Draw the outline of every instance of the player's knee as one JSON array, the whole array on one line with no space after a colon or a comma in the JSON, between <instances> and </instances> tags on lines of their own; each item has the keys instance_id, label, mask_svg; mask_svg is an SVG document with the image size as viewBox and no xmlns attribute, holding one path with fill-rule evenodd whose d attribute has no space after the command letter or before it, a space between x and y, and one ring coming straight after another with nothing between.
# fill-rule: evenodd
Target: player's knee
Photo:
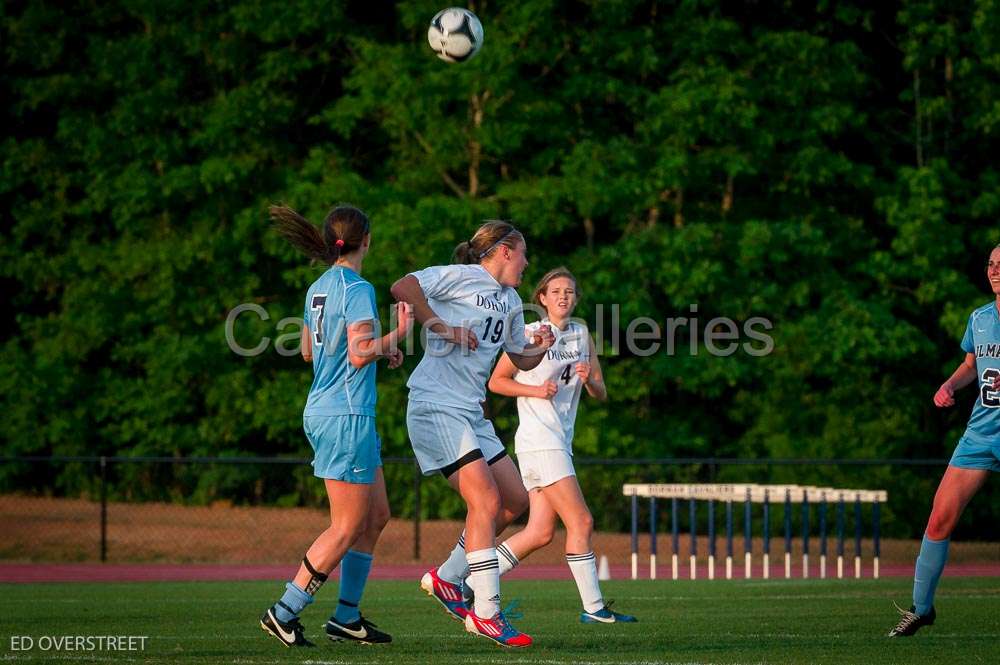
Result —
<instances>
[{"instance_id":1,"label":"player's knee","mask_svg":"<svg viewBox=\"0 0 1000 665\"><path fill-rule=\"evenodd\" d=\"M941 510L934 510L931 514L926 529L926 536L932 540L942 540L950 537L955 525L956 517L951 511Z\"/></svg>"},{"instance_id":2,"label":"player's knee","mask_svg":"<svg viewBox=\"0 0 1000 665\"><path fill-rule=\"evenodd\" d=\"M501 510L501 503L500 496L494 488L492 491L485 491L472 497L468 502L468 507L470 514L474 514L478 517L486 518L495 521L499 515Z\"/></svg>"},{"instance_id":3,"label":"player's knee","mask_svg":"<svg viewBox=\"0 0 1000 665\"><path fill-rule=\"evenodd\" d=\"M504 497L505 509L511 513L513 519L515 519L529 509L529 498L527 492L523 491L512 493Z\"/></svg>"},{"instance_id":4,"label":"player's knee","mask_svg":"<svg viewBox=\"0 0 1000 665\"><path fill-rule=\"evenodd\" d=\"M388 506L382 506L373 509L368 518L367 532L374 535L381 534L388 523L391 516Z\"/></svg>"},{"instance_id":5,"label":"player's knee","mask_svg":"<svg viewBox=\"0 0 1000 665\"><path fill-rule=\"evenodd\" d=\"M526 544L530 551L534 551L547 545L554 539L554 525L550 526L529 524L522 533L527 542Z\"/></svg>"},{"instance_id":6,"label":"player's knee","mask_svg":"<svg viewBox=\"0 0 1000 665\"><path fill-rule=\"evenodd\" d=\"M333 523L329 529L332 537L338 542L338 546L349 546L353 543L365 532L369 522L367 518L363 517L359 519L350 517L340 517Z\"/></svg>"},{"instance_id":7,"label":"player's knee","mask_svg":"<svg viewBox=\"0 0 1000 665\"><path fill-rule=\"evenodd\" d=\"M585 511L567 522L566 526L568 531L575 536L589 537L592 533L594 524L592 515L589 511Z\"/></svg>"},{"instance_id":8,"label":"player's knee","mask_svg":"<svg viewBox=\"0 0 1000 665\"><path fill-rule=\"evenodd\" d=\"M331 525L321 536L325 548L333 550L346 550L356 539L356 537L343 531L342 527Z\"/></svg>"}]
</instances>

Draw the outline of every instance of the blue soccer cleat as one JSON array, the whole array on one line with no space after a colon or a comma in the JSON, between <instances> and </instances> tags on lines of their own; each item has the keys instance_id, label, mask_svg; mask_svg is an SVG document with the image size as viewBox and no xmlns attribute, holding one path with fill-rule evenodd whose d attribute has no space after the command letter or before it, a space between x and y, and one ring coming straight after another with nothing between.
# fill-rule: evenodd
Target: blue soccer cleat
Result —
<instances>
[{"instance_id":1,"label":"blue soccer cleat","mask_svg":"<svg viewBox=\"0 0 1000 665\"><path fill-rule=\"evenodd\" d=\"M582 612L580 618L580 623L629 623L638 622L635 616L620 613L610 610L611 601L602 608L595 612Z\"/></svg>"}]
</instances>

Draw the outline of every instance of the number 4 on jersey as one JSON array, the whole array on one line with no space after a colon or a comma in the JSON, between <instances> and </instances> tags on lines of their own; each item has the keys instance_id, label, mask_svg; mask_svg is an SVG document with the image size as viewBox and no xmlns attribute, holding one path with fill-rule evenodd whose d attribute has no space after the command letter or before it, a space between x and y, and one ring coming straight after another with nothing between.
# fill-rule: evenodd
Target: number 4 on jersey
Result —
<instances>
[{"instance_id":1,"label":"number 4 on jersey","mask_svg":"<svg viewBox=\"0 0 1000 665\"><path fill-rule=\"evenodd\" d=\"M564 371L561 373L560 378L564 383L564 384L568 385L572 377L572 365L566 365Z\"/></svg>"}]
</instances>

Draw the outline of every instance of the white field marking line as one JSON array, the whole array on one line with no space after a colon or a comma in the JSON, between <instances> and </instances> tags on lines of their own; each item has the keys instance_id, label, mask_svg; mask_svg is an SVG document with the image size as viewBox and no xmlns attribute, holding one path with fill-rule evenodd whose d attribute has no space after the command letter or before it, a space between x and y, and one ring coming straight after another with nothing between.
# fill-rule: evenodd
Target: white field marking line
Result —
<instances>
[{"instance_id":1,"label":"white field marking line","mask_svg":"<svg viewBox=\"0 0 1000 665\"><path fill-rule=\"evenodd\" d=\"M785 600L797 598L810 599L853 598L882 598L893 589L874 589L870 591L852 591L848 585L844 587L844 592L831 591L827 593L814 593L792 594L787 593L763 594L754 596L752 600ZM731 600L732 596L687 596L681 595L651 596L632 594L616 594L629 600L702 600L708 602L713 602L723 599ZM1000 588L995 589L977 589L969 593L965 593L958 589L949 589L936 593L939 598L995 598L1000 595Z\"/></svg>"},{"instance_id":2,"label":"white field marking line","mask_svg":"<svg viewBox=\"0 0 1000 665\"><path fill-rule=\"evenodd\" d=\"M788 638L801 639L806 638L815 640L816 634L803 634L775 632L740 633L736 632L726 632L720 633L716 632L715 635L730 638L752 639L765 638L776 638L790 639ZM842 639L845 635L835 634L824 634L824 638Z\"/></svg>"},{"instance_id":3,"label":"white field marking line","mask_svg":"<svg viewBox=\"0 0 1000 665\"><path fill-rule=\"evenodd\" d=\"M811 594L809 595L778 595L758 596L750 600L793 600L797 599L810 600L864 599L876 599L886 597L886 594ZM723 597L685 596L628 596L627 601L698 601L708 604L716 605L721 600L730 600Z\"/></svg>"},{"instance_id":4,"label":"white field marking line","mask_svg":"<svg viewBox=\"0 0 1000 665\"><path fill-rule=\"evenodd\" d=\"M426 632L406 633L394 631L391 635L395 638L399 637L406 638L418 638L430 636L437 640L451 640L456 641L466 639L464 634L434 634ZM149 636L161 642L184 641L202 641L219 640L218 636L161 635ZM238 640L251 641L261 641L262 635L228 635L224 638L228 641ZM323 641L327 641L325 633L319 633L316 635L322 635ZM307 637L314 637L321 639L314 635L307 635ZM100 653L95 650L93 653Z\"/></svg>"},{"instance_id":5,"label":"white field marking line","mask_svg":"<svg viewBox=\"0 0 1000 665\"><path fill-rule=\"evenodd\" d=\"M80 603L87 601L83 598L65 598L63 593L57 596L49 597L39 595L35 597L38 602L57 602ZM0 600L0 604L20 604L22 601L11 600L7 598ZM22 589L26 589L33 585L26 584L21 586Z\"/></svg>"},{"instance_id":6,"label":"white field marking line","mask_svg":"<svg viewBox=\"0 0 1000 665\"><path fill-rule=\"evenodd\" d=\"M759 595L747 600L793 600L797 599L810 600L868 599L876 599L887 598L891 595L883 591L867 593L860 592L848 593L810 594L799 595L791 594ZM697 601L714 604L725 598L721 596L652 596L630 595L620 597L628 601ZM1000 593L989 592L964 594L952 591L945 593L938 592L935 597L954 599L994 599L1000 597Z\"/></svg>"},{"instance_id":7,"label":"white field marking line","mask_svg":"<svg viewBox=\"0 0 1000 665\"><path fill-rule=\"evenodd\" d=\"M553 659L503 658L490 657L482 658L475 657L476 662L496 663L500 665L566 665L571 662L575 665L713 665L702 661L652 661L648 660L632 661L600 660L602 661L560 660ZM328 661L306 660L301 665L335 665L365 663L366 661L347 660L343 661Z\"/></svg>"},{"instance_id":8,"label":"white field marking line","mask_svg":"<svg viewBox=\"0 0 1000 665\"><path fill-rule=\"evenodd\" d=\"M575 665L716 665L711 661L670 661L648 660L609 660L593 661L563 660L513 659L490 657L486 658L476 658L477 662L493 663L499 665L521 664L526 665L566 665L571 662ZM110 663L131 662L161 662L172 663L177 661L173 657L133 659L109 655L104 659L90 655L56 654L47 652L43 654L4 654L2 660L7 662L18 661L27 662L41 659L45 661L56 660L74 661L78 660L99 661L105 660ZM378 665L385 661L375 660L366 661L353 659L335 660L310 660L301 661L301 665ZM262 657L239 658L229 661L234 665L251 665L259 663L274 663L276 658ZM741 664L744 665L764 665L763 661ZM726 665L742 665L739 663L729 663Z\"/></svg>"},{"instance_id":9,"label":"white field marking line","mask_svg":"<svg viewBox=\"0 0 1000 665\"><path fill-rule=\"evenodd\" d=\"M746 639L773 638L816 639L815 634L775 633L742 633L728 632L720 633L705 633L721 637ZM969 634L945 633L936 633L939 638L954 638L964 640L969 638ZM857 637L856 633L848 634L825 634L824 637L838 639L842 639L848 637ZM1000 634L980 633L976 633L975 638L987 638L1000 636ZM689 636L698 636L701 634L689 633Z\"/></svg>"},{"instance_id":10,"label":"white field marking line","mask_svg":"<svg viewBox=\"0 0 1000 665\"><path fill-rule=\"evenodd\" d=\"M48 651L4 656L3 660L18 660L29 661L38 659L44 662L52 660L64 660L68 661L81 660L93 661L105 659L109 662L156 662L159 658L133 658L114 655L122 652L110 651L96 651L81 655ZM171 659L163 658L163 662L175 662L176 658ZM105 657L99 654L108 654Z\"/></svg>"},{"instance_id":11,"label":"white field marking line","mask_svg":"<svg viewBox=\"0 0 1000 665\"><path fill-rule=\"evenodd\" d=\"M648 660L608 660L594 661L542 659L512 659L506 658L500 659L490 658L477 659L477 661L502 665L518 664L531 665L566 665L570 662L574 665L716 665L711 661L670 661ZM764 661L758 661L753 663L730 663L726 665L764 665Z\"/></svg>"}]
</instances>

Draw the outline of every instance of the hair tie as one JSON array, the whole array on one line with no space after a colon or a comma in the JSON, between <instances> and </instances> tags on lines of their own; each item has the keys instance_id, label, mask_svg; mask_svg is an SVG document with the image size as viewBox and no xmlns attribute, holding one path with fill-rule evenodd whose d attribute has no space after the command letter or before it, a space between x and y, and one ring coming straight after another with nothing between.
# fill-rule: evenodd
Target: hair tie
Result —
<instances>
[{"instance_id":1,"label":"hair tie","mask_svg":"<svg viewBox=\"0 0 1000 665\"><path fill-rule=\"evenodd\" d=\"M345 244L343 239L338 239L335 241L335 245L338 247L343 247L344 245Z\"/></svg>"},{"instance_id":2,"label":"hair tie","mask_svg":"<svg viewBox=\"0 0 1000 665\"><path fill-rule=\"evenodd\" d=\"M487 249L483 252L478 255L478 260L482 261L481 260L485 257L497 247L505 240L517 230L513 227L509 230ZM470 245L471 247L471 240Z\"/></svg>"}]
</instances>

